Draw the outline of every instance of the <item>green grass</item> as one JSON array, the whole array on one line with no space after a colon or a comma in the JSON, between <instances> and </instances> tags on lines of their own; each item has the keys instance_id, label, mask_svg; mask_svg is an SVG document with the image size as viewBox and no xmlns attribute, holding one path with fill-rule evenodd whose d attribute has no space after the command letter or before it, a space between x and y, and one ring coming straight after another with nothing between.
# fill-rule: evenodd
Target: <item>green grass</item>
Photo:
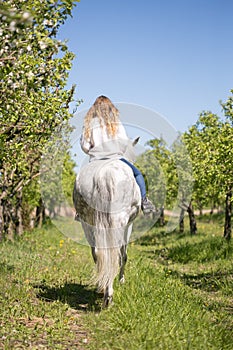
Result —
<instances>
[{"instance_id":1,"label":"green grass","mask_svg":"<svg viewBox=\"0 0 233 350\"><path fill-rule=\"evenodd\" d=\"M95 292L87 287L88 277L91 272L91 259L88 248L84 246L79 246L65 238L53 227L49 227L42 230L38 230L30 234L26 234L16 241L1 243L0 248L1 259L0 266L0 281L1 285L0 296L0 349L37 349L41 348L52 349L77 349L86 340L87 334L80 316L81 310L87 310L95 301Z\"/></svg>"},{"instance_id":2,"label":"green grass","mask_svg":"<svg viewBox=\"0 0 233 350\"><path fill-rule=\"evenodd\" d=\"M126 267L126 283L122 286L115 280L114 306L101 311L102 296L96 293L94 287L88 285L93 268L93 264L89 248L78 244L61 235L52 225L25 235L13 242L6 241L0 244L0 281L1 285L0 296L0 349L7 349L110 349L114 350L127 349L131 350L148 349L176 350L181 349L211 349L222 350L233 349L233 243L226 243L222 237L221 217L213 218L211 222L208 217L201 217L198 224L199 232L194 238L187 233L181 234L177 232L167 233L161 228L155 228L129 246L129 258Z\"/></svg>"}]
</instances>

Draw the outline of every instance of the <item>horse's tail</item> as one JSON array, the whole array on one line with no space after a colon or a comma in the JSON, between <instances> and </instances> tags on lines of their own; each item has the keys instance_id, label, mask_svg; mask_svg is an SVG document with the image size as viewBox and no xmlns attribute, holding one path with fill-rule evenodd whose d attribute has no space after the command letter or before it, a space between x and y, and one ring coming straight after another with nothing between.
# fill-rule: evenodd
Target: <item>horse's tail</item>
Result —
<instances>
[{"instance_id":1,"label":"horse's tail","mask_svg":"<svg viewBox=\"0 0 233 350\"><path fill-rule=\"evenodd\" d=\"M115 278L118 272L120 259L120 249L124 242L124 228L111 226L111 223L115 222L113 214L104 212L97 212L97 220L95 238L95 244L96 266L96 281L99 291L105 291L106 287L112 285Z\"/></svg>"},{"instance_id":2,"label":"horse's tail","mask_svg":"<svg viewBox=\"0 0 233 350\"><path fill-rule=\"evenodd\" d=\"M97 285L99 293L105 291L107 286L112 286L115 278L118 273L119 266L120 252L120 248L118 247L114 247L112 248L101 248L97 249L96 254L96 274L95 281Z\"/></svg>"},{"instance_id":3,"label":"horse's tail","mask_svg":"<svg viewBox=\"0 0 233 350\"><path fill-rule=\"evenodd\" d=\"M94 197L99 199L98 208L95 213L95 242L96 264L96 281L99 291L105 291L106 287L112 286L114 280L117 274L118 274L120 258L120 251L121 247L124 243L125 219L122 220L121 215L122 201L121 194L119 197L119 172L114 167L110 168L106 166L101 168L100 173L96 181L96 186L97 192Z\"/></svg>"}]
</instances>

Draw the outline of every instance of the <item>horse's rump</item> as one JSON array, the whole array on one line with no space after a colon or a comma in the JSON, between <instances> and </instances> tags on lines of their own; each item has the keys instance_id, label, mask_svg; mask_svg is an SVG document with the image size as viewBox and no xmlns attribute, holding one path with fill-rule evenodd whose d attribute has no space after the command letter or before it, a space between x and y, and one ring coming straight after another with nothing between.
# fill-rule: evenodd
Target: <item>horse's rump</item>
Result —
<instances>
[{"instance_id":1,"label":"horse's rump","mask_svg":"<svg viewBox=\"0 0 233 350\"><path fill-rule=\"evenodd\" d=\"M140 206L140 190L134 178L133 173L129 166L119 160L105 160L93 161L82 168L76 180L74 192L74 202L76 209L80 216L83 227L90 246L107 247L121 246L126 239L125 234L126 230L137 214Z\"/></svg>"}]
</instances>

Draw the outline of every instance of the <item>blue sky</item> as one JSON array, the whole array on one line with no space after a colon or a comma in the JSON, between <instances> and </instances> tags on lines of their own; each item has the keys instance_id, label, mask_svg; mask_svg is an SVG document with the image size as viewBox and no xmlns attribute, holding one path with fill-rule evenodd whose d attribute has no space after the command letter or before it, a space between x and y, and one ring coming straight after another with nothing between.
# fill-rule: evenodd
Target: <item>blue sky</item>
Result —
<instances>
[{"instance_id":1,"label":"blue sky","mask_svg":"<svg viewBox=\"0 0 233 350\"><path fill-rule=\"evenodd\" d=\"M143 1L133 0L81 0L73 12L73 18L68 20L60 30L59 39L68 39L68 48L77 55L70 73L69 84L77 84L76 98L84 99L83 103L78 110L88 109L98 95L103 94L111 98L112 102L121 102L137 104L161 113L177 130L184 131L196 121L201 110L209 110L220 115L221 111L219 100L225 101L233 88L233 47L232 43L233 25L233 0L147 0Z\"/></svg>"}]
</instances>

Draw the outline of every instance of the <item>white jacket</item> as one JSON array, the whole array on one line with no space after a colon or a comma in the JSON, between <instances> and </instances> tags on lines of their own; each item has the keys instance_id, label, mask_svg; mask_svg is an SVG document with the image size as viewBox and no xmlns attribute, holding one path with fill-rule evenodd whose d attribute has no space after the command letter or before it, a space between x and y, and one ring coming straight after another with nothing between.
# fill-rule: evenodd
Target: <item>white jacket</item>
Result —
<instances>
[{"instance_id":1,"label":"white jacket","mask_svg":"<svg viewBox=\"0 0 233 350\"><path fill-rule=\"evenodd\" d=\"M85 139L84 133L81 135L80 142L82 150L90 156L90 161L104 159L110 159L114 158L116 159L125 158L133 162L135 159L135 153L133 149L132 142L128 137L126 133L125 129L121 122L117 123L118 125L118 129L116 135L113 137L108 135L107 130L105 124L102 128L97 117L92 120L90 127L91 130L89 139Z\"/></svg>"}]
</instances>

